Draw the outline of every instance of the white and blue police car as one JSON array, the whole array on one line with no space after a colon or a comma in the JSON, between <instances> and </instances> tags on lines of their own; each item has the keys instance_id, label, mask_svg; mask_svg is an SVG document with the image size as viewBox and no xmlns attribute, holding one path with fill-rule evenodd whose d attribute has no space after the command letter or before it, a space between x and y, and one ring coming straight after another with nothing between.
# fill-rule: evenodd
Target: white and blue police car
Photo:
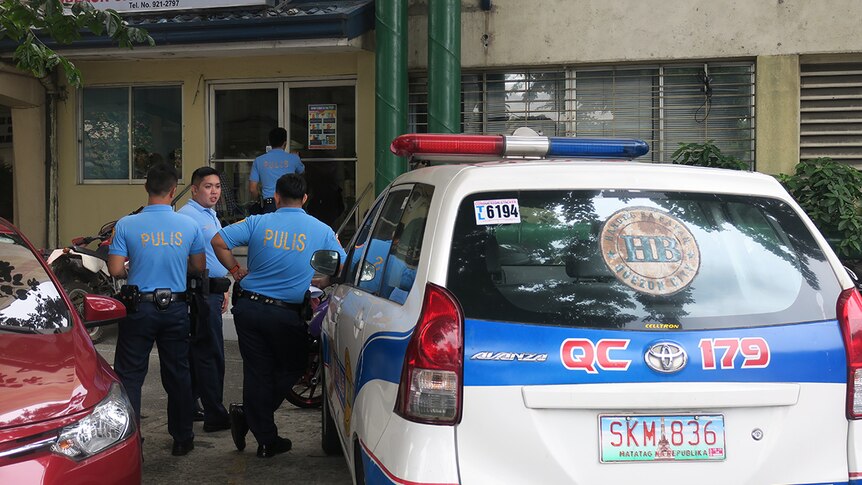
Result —
<instances>
[{"instance_id":1,"label":"white and blue police car","mask_svg":"<svg viewBox=\"0 0 862 485\"><path fill-rule=\"evenodd\" d=\"M428 166L399 176L377 199L351 243L323 324L324 395L322 439L325 452L345 454L356 484L777 484L862 483L862 298L839 260L802 210L774 178L762 174L626 161L647 152L647 144L633 140L588 140L527 136L414 135L399 136L391 145L396 154L463 162L471 156L496 157L497 161Z\"/></svg>"}]
</instances>

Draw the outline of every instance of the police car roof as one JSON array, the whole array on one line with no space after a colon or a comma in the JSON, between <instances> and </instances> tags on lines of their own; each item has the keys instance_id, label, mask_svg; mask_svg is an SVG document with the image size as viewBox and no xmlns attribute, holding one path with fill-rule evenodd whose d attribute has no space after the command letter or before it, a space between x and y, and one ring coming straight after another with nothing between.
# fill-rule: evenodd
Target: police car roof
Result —
<instances>
[{"instance_id":1,"label":"police car roof","mask_svg":"<svg viewBox=\"0 0 862 485\"><path fill-rule=\"evenodd\" d=\"M613 160L542 159L535 160L514 159L503 159L496 161L467 164L463 163L431 166L410 171L398 177L392 184L423 183L439 187L459 188L468 192L521 189L527 190L546 189L618 189L676 191L754 195L784 199L790 199L785 190L774 177L759 173L679 165Z\"/></svg>"}]
</instances>

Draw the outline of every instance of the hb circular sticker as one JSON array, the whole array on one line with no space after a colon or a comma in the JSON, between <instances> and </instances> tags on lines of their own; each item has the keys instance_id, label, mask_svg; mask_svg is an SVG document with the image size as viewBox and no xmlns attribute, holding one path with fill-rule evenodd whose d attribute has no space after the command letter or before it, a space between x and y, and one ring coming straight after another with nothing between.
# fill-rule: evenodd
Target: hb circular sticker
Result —
<instances>
[{"instance_id":1,"label":"hb circular sticker","mask_svg":"<svg viewBox=\"0 0 862 485\"><path fill-rule=\"evenodd\" d=\"M688 287L698 272L700 265L700 252L696 241L691 232L681 220L665 212L650 207L633 207L620 210L611 215L603 225L599 238L603 260L618 280L637 291L654 296L672 295Z\"/></svg>"}]
</instances>

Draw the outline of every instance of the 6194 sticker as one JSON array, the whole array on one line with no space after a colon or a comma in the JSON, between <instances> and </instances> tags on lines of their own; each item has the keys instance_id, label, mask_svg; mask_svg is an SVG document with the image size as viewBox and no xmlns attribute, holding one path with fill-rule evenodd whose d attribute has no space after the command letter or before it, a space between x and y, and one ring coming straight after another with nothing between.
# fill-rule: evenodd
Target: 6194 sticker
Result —
<instances>
[{"instance_id":1,"label":"6194 sticker","mask_svg":"<svg viewBox=\"0 0 862 485\"><path fill-rule=\"evenodd\" d=\"M518 199L496 199L494 200L484 200L474 201L474 211L477 225L506 224L521 223Z\"/></svg>"}]
</instances>

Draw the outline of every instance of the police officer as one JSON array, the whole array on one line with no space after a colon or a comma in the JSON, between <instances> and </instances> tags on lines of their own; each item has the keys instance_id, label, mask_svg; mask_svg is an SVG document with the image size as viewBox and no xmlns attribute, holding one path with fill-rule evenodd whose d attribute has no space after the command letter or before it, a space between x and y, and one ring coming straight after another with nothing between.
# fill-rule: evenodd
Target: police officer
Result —
<instances>
[{"instance_id":1,"label":"police officer","mask_svg":"<svg viewBox=\"0 0 862 485\"><path fill-rule=\"evenodd\" d=\"M311 256L318 249L338 250L343 260L346 256L330 227L306 213L302 208L307 198L304 177L288 173L277 180L275 195L277 209L274 213L253 216L222 229L211 241L219 261L229 269L239 283L234 285L234 291L239 293L232 310L237 331L240 351L243 359L243 406L231 410L232 434L238 449L245 449L245 433L250 429L258 442L257 456L267 458L291 449L291 441L278 436L273 414L283 401L287 392L302 373L307 363L307 333L300 312L314 272L310 265ZM231 248L248 245L248 270L242 269L232 254Z\"/></svg>"},{"instance_id":2,"label":"police officer","mask_svg":"<svg viewBox=\"0 0 862 485\"><path fill-rule=\"evenodd\" d=\"M148 205L140 213L124 217L117 222L108 257L108 267L112 276L128 279L128 284L121 291L121 297L130 309L127 316L119 325L114 368L126 390L139 421L141 410L141 389L148 370L149 357L154 341L158 348L163 385L168 395L168 430L173 438L172 455L183 456L195 447L192 426L192 395L188 359L190 327L186 299L186 276L188 271L203 273L206 267L203 236L196 222L190 218L173 212L170 204L175 194L178 178L176 170L171 164L159 163L149 169L145 186L148 196ZM129 261L128 271L125 266L126 257Z\"/></svg>"},{"instance_id":3,"label":"police officer","mask_svg":"<svg viewBox=\"0 0 862 485\"><path fill-rule=\"evenodd\" d=\"M200 295L202 305L194 305L191 324L195 326L190 351L190 360L195 394L200 397L204 412L203 431L210 432L229 429L230 425L228 413L222 402L224 382L225 364L222 314L227 308L226 292L230 283L227 277L228 271L217 259L209 242L222 227L214 208L221 195L221 180L218 171L211 167L200 167L192 173L191 188L192 197L178 212L194 219L202 230L206 252L206 264L208 271L208 295Z\"/></svg>"},{"instance_id":4,"label":"police officer","mask_svg":"<svg viewBox=\"0 0 862 485\"><path fill-rule=\"evenodd\" d=\"M287 131L280 126L270 131L269 140L272 150L254 159L249 178L249 189L252 199L255 200L262 195L262 213L269 213L276 210L276 205L274 197L276 181L283 175L291 173L303 173L305 169L298 155L285 151L287 144Z\"/></svg>"}]
</instances>

